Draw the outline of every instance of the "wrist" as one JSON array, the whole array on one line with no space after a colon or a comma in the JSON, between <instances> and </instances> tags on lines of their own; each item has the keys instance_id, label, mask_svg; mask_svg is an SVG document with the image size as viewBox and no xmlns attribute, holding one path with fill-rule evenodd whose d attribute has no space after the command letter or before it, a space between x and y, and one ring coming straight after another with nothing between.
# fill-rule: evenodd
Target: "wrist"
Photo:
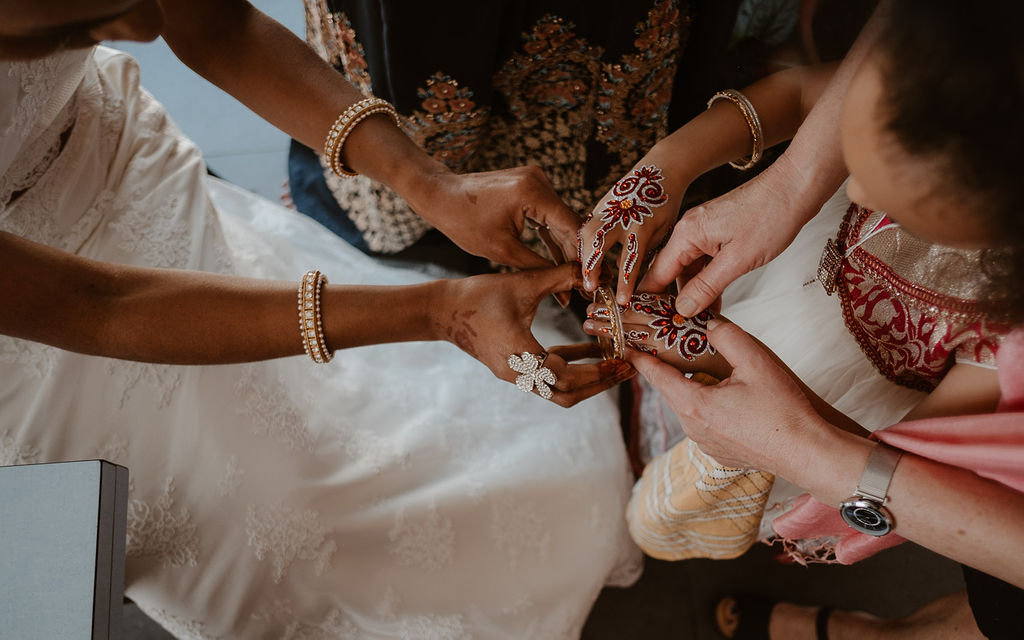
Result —
<instances>
[{"instance_id":1,"label":"wrist","mask_svg":"<svg viewBox=\"0 0 1024 640\"><path fill-rule=\"evenodd\" d=\"M439 198L443 199L443 193L450 191L449 182L456 176L447 166L431 157L417 147L417 156L414 161L395 168L388 184L401 196L418 215L432 224L438 227L436 211L446 211L446 206L434 206Z\"/></svg>"},{"instance_id":2,"label":"wrist","mask_svg":"<svg viewBox=\"0 0 1024 640\"><path fill-rule=\"evenodd\" d=\"M857 487L874 444L866 438L841 430L822 418L808 436L793 449L801 454L788 457L785 464L777 474L804 489L824 504L835 506L852 495Z\"/></svg>"},{"instance_id":3,"label":"wrist","mask_svg":"<svg viewBox=\"0 0 1024 640\"><path fill-rule=\"evenodd\" d=\"M460 279L441 279L424 284L427 289L427 298L423 307L425 317L423 323L429 334L426 340L452 342L453 338L450 328L450 320L453 316L457 308L455 300L457 296L456 291Z\"/></svg>"},{"instance_id":4,"label":"wrist","mask_svg":"<svg viewBox=\"0 0 1024 640\"><path fill-rule=\"evenodd\" d=\"M404 199L417 213L430 208L429 203L438 190L440 181L453 174L444 164L429 155L401 130L380 114L369 117L352 131L343 148L343 154L347 164L360 173L388 186Z\"/></svg>"}]
</instances>

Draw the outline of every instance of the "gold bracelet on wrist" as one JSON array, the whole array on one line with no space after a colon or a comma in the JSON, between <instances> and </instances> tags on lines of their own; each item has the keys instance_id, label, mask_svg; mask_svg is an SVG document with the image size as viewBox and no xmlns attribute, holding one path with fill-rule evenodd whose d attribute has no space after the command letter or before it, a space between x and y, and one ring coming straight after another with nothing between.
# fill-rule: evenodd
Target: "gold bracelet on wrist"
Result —
<instances>
[{"instance_id":1,"label":"gold bracelet on wrist","mask_svg":"<svg viewBox=\"0 0 1024 640\"><path fill-rule=\"evenodd\" d=\"M327 135L324 146L324 154L332 171L340 176L354 176L359 174L344 164L341 159L341 152L348 137L358 124L371 115L382 113L389 115L397 127L399 123L399 118L396 110L388 101L375 97L369 97L361 100L351 105L340 114L333 124Z\"/></svg>"},{"instance_id":2,"label":"gold bracelet on wrist","mask_svg":"<svg viewBox=\"0 0 1024 640\"><path fill-rule=\"evenodd\" d=\"M317 363L329 363L333 357L333 353L326 344L322 323L321 294L323 286L327 281L326 277L318 271L310 270L302 277L298 289L298 303L300 334L305 352Z\"/></svg>"},{"instance_id":3,"label":"gold bracelet on wrist","mask_svg":"<svg viewBox=\"0 0 1024 640\"><path fill-rule=\"evenodd\" d=\"M733 167L740 170L746 170L751 168L761 159L763 150L763 130L758 116L752 104L744 94L734 89L728 89L715 93L709 100L706 107L710 108L718 99L724 99L734 104L739 109L747 123L751 133L753 141L752 153L749 157L740 161L735 161L728 163Z\"/></svg>"}]
</instances>

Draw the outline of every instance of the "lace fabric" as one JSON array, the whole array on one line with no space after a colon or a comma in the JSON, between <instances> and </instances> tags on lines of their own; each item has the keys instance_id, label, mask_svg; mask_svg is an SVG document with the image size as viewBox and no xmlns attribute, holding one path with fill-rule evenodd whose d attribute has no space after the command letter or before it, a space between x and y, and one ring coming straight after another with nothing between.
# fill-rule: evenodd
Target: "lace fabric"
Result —
<instances>
[{"instance_id":1,"label":"lace fabric","mask_svg":"<svg viewBox=\"0 0 1024 640\"><path fill-rule=\"evenodd\" d=\"M521 393L448 344L416 343L347 350L331 366L317 368L303 358L213 367L154 365L85 356L0 336L0 464L108 457L130 468L127 595L178 638L557 638L577 636L590 606L605 581L636 579L639 555L621 521L630 484L613 396L599 396L568 410ZM129 56L100 48L85 53L79 79L46 130L63 145L43 163L14 154L3 175L8 184L32 184L3 209L0 228L84 257L135 265L190 268L290 281L315 265L337 282L385 284L419 283L423 276L378 266L310 220L206 176L202 157L139 85L137 69ZM60 61L37 72L59 75L37 85L56 92L76 66ZM542 316L535 328L545 345L575 342ZM1 76L16 91L0 107L0 116L15 113L23 77ZM15 138L20 154L37 153Z\"/></svg>"}]
</instances>

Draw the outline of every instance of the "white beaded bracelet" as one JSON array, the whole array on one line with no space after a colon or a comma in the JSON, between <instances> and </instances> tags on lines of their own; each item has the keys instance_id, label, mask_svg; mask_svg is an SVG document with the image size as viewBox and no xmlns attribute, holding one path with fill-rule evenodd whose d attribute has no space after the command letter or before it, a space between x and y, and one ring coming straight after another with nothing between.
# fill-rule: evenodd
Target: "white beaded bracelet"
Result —
<instances>
[{"instance_id":1,"label":"white beaded bracelet","mask_svg":"<svg viewBox=\"0 0 1024 640\"><path fill-rule=\"evenodd\" d=\"M327 282L326 277L317 270L309 270L301 279L298 289L298 303L300 334L305 352L317 363L327 363L333 359L333 352L327 347L322 326L321 295L323 284Z\"/></svg>"},{"instance_id":2,"label":"white beaded bracelet","mask_svg":"<svg viewBox=\"0 0 1024 640\"><path fill-rule=\"evenodd\" d=\"M337 175L351 177L359 174L341 162L341 152L346 140L356 126L369 116L379 113L384 113L390 116L396 126L399 126L399 118L396 110L388 101L375 97L369 97L361 100L349 106L334 122L326 138L324 148L324 154L330 167Z\"/></svg>"}]
</instances>

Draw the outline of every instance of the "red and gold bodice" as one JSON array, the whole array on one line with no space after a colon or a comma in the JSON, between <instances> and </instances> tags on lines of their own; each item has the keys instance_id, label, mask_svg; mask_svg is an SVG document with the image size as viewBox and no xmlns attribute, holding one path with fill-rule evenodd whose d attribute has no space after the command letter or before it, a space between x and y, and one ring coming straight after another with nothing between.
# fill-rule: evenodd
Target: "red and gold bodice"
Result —
<instances>
[{"instance_id":1,"label":"red and gold bodice","mask_svg":"<svg viewBox=\"0 0 1024 640\"><path fill-rule=\"evenodd\" d=\"M993 319L990 305L985 302L989 274L998 258L992 251L951 248L933 244L913 236L884 214L851 204L840 228L837 245L840 256L835 288L839 295L846 324L867 356L881 373L898 384L928 391L934 388L955 362L964 362L994 368L997 349L1011 326Z\"/></svg>"}]
</instances>

